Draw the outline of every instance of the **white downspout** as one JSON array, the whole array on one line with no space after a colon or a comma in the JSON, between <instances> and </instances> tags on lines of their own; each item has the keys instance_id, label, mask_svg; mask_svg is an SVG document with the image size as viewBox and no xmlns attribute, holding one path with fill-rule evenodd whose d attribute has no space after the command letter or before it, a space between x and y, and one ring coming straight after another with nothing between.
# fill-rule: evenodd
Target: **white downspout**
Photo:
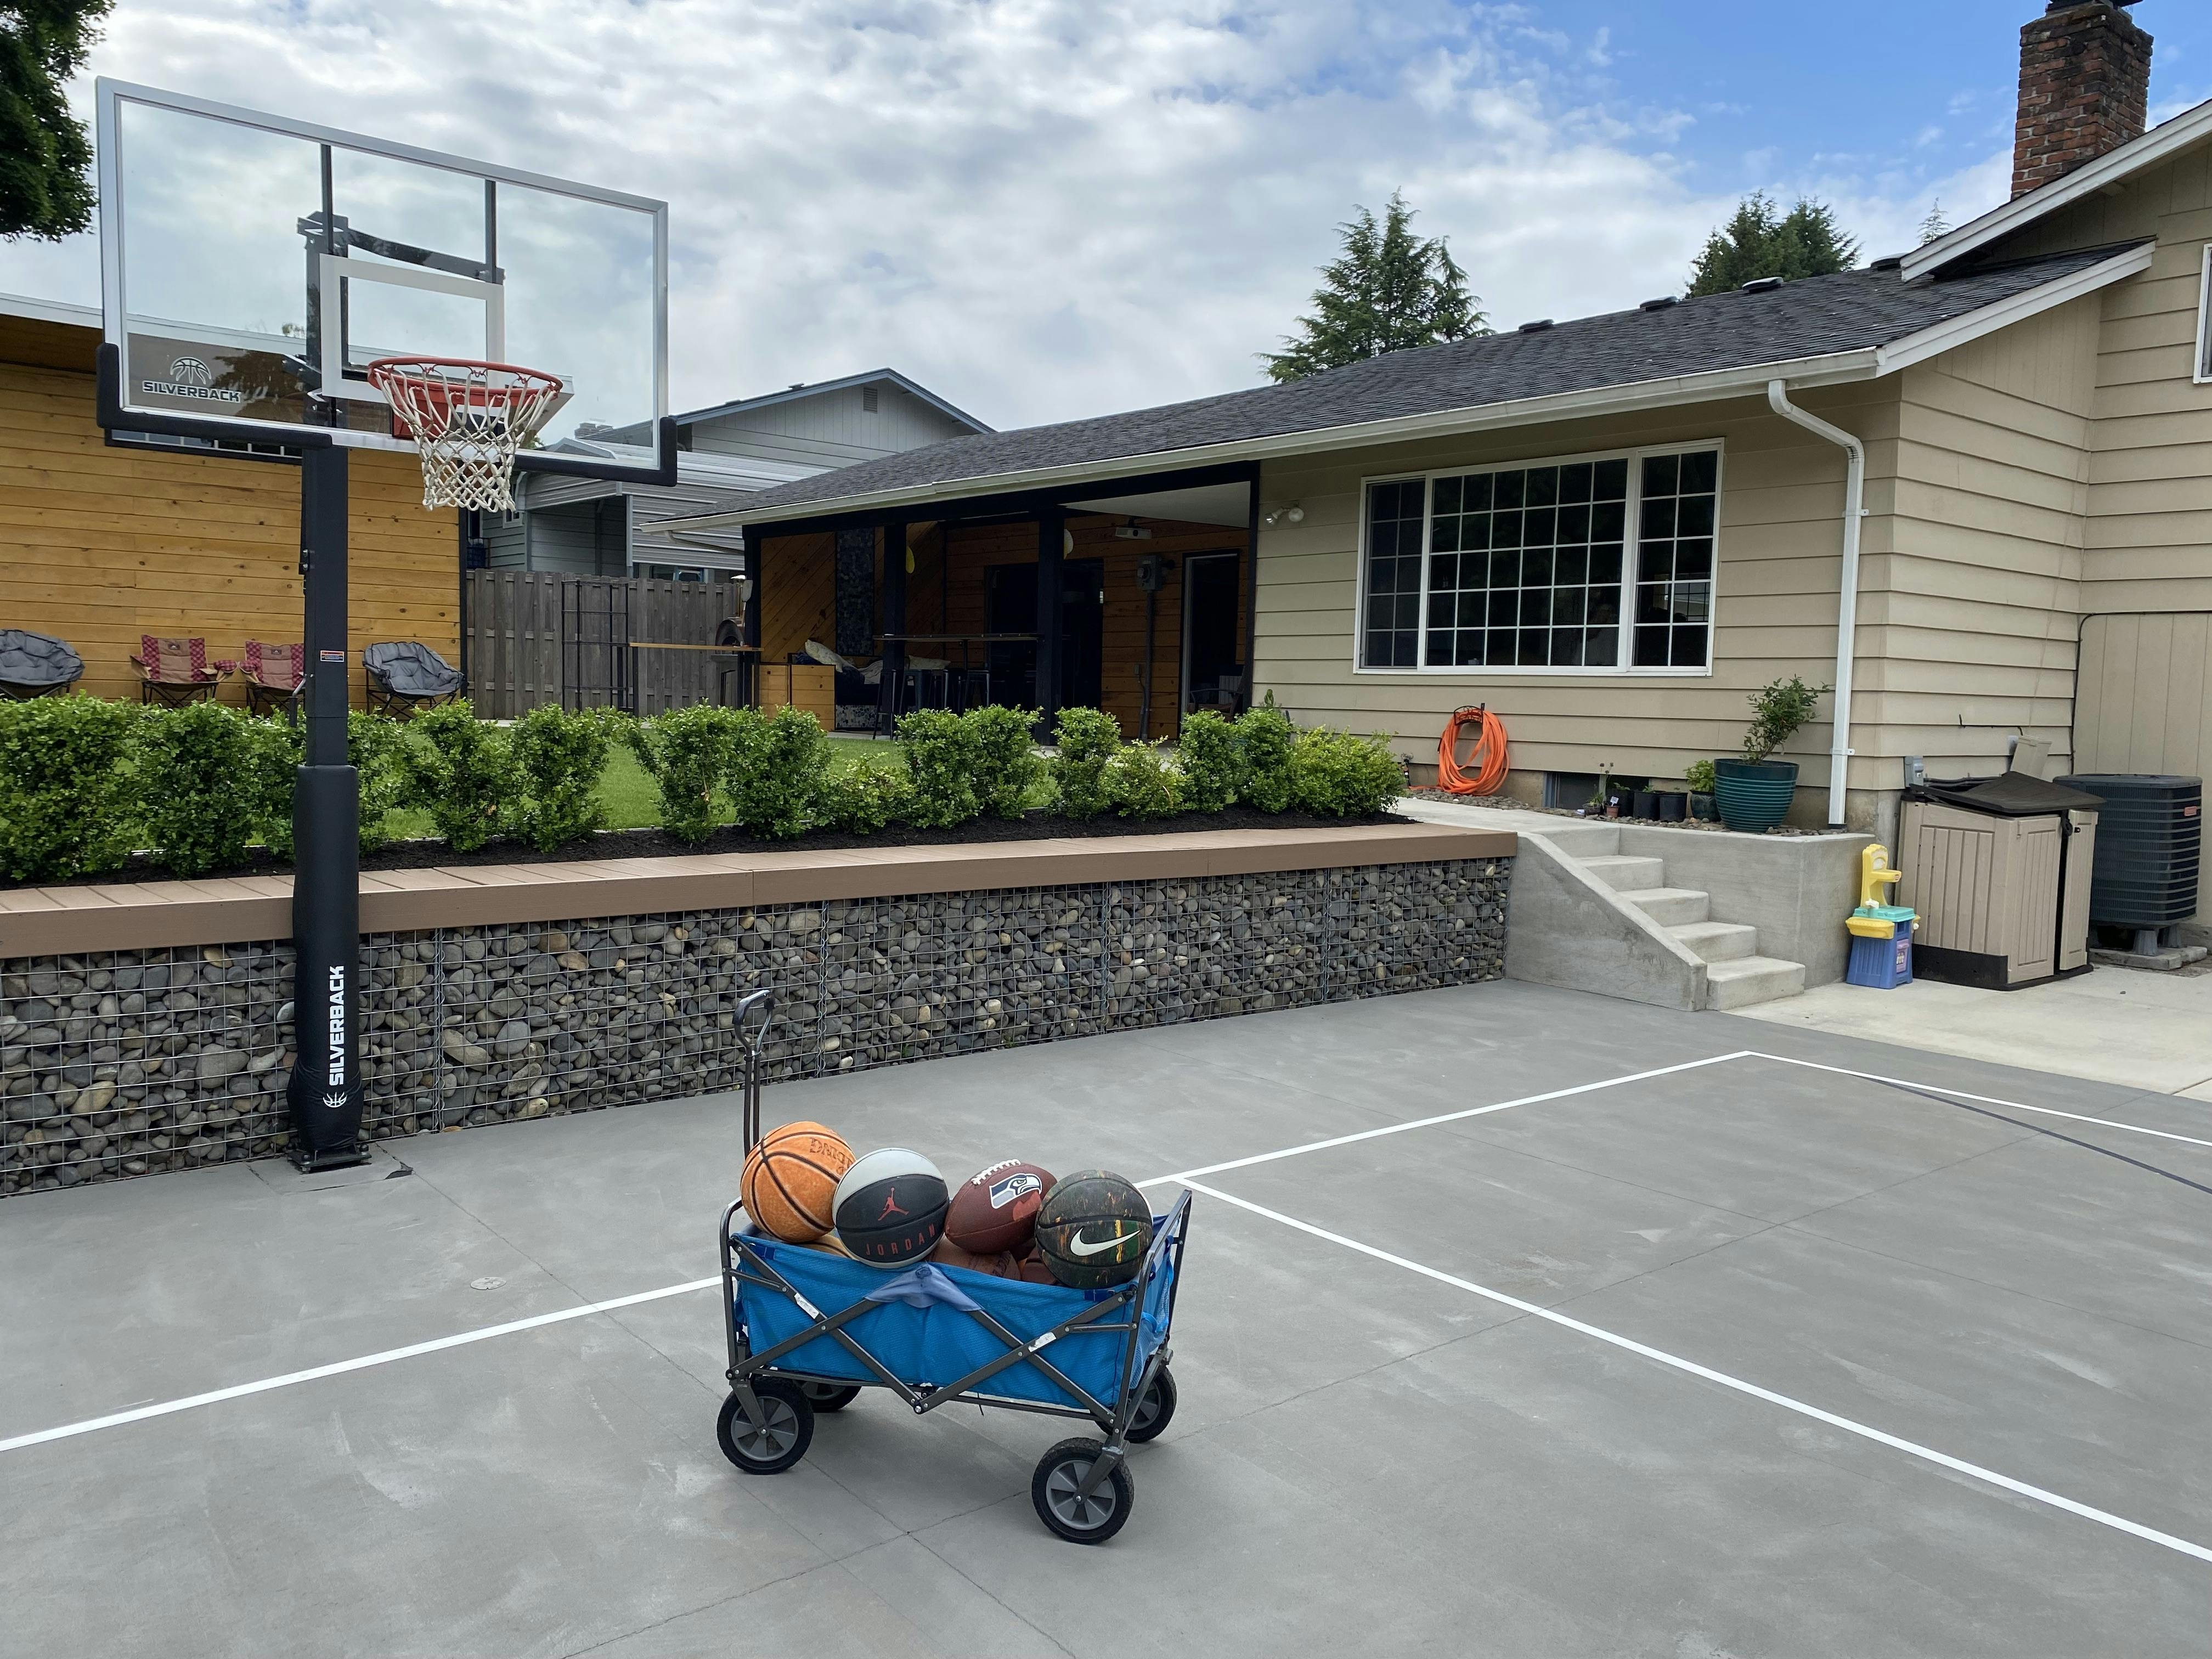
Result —
<instances>
[{"instance_id":1,"label":"white downspout","mask_svg":"<svg viewBox=\"0 0 2212 1659\"><path fill-rule=\"evenodd\" d=\"M1790 403L1785 381L1777 379L1768 383L1769 403L1777 414L1845 449L1848 457L1836 658L1833 678L1832 750L1827 817L1832 829L1844 825L1848 763L1851 752L1851 715L1856 619L1865 474L1865 449L1859 438Z\"/></svg>"}]
</instances>

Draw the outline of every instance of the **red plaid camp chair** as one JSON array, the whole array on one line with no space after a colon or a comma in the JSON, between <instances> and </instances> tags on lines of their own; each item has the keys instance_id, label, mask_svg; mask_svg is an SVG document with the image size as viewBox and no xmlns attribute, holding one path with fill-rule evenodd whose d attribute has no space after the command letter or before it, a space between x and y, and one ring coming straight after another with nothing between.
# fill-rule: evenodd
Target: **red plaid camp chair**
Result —
<instances>
[{"instance_id":1,"label":"red plaid camp chair","mask_svg":"<svg viewBox=\"0 0 2212 1659\"><path fill-rule=\"evenodd\" d=\"M243 676L249 709L256 714L272 714L291 702L304 681L305 648L302 643L275 644L249 640L244 648Z\"/></svg>"},{"instance_id":2,"label":"red plaid camp chair","mask_svg":"<svg viewBox=\"0 0 2212 1659\"><path fill-rule=\"evenodd\" d=\"M219 662L210 665L203 637L167 638L148 635L142 636L142 653L130 659L141 680L142 702L177 708L212 695L233 665Z\"/></svg>"}]
</instances>

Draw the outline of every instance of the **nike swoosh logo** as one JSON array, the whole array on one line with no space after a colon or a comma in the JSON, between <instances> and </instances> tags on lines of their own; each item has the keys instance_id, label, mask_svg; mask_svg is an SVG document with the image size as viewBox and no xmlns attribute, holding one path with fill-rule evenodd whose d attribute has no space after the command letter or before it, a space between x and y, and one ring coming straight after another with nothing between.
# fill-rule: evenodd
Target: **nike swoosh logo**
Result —
<instances>
[{"instance_id":1,"label":"nike swoosh logo","mask_svg":"<svg viewBox=\"0 0 2212 1659\"><path fill-rule=\"evenodd\" d=\"M1095 1243L1088 1243L1079 1234L1069 1240L1068 1248L1072 1254L1079 1257L1088 1257L1110 1250L1115 1250L1125 1242L1127 1237L1117 1231L1107 1240Z\"/></svg>"}]
</instances>

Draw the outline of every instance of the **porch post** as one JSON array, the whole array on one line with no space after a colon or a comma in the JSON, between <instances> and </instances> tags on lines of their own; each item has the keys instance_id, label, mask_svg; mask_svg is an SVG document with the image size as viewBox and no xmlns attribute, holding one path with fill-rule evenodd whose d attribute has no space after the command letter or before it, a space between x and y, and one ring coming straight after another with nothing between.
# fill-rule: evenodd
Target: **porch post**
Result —
<instances>
[{"instance_id":1,"label":"porch post","mask_svg":"<svg viewBox=\"0 0 2212 1659\"><path fill-rule=\"evenodd\" d=\"M747 526L741 532L745 574L750 588L744 604L739 642L755 647L752 652L740 658L738 680L743 706L751 707L759 702L758 689L762 683L761 670L763 571L765 532L758 526Z\"/></svg>"},{"instance_id":2,"label":"porch post","mask_svg":"<svg viewBox=\"0 0 2212 1659\"><path fill-rule=\"evenodd\" d=\"M1244 703L1247 709L1259 705L1256 678L1257 580L1261 529L1261 465L1255 461L1251 466L1248 489L1247 544L1244 557L1238 562L1243 591L1238 596L1248 604L1243 642L1244 668Z\"/></svg>"},{"instance_id":3,"label":"porch post","mask_svg":"<svg viewBox=\"0 0 2212 1659\"><path fill-rule=\"evenodd\" d=\"M1060 633L1065 516L1061 507L1041 508L1037 518L1036 693L1040 711L1039 733L1042 739L1050 742L1060 705Z\"/></svg>"},{"instance_id":4,"label":"porch post","mask_svg":"<svg viewBox=\"0 0 2212 1659\"><path fill-rule=\"evenodd\" d=\"M903 520L888 520L883 527L884 568L883 597L884 631L886 635L903 635L908 627L908 574L906 568L907 526ZM883 643L878 694L878 732L894 728L899 711L900 688L908 659L908 647L903 639L886 638Z\"/></svg>"}]
</instances>

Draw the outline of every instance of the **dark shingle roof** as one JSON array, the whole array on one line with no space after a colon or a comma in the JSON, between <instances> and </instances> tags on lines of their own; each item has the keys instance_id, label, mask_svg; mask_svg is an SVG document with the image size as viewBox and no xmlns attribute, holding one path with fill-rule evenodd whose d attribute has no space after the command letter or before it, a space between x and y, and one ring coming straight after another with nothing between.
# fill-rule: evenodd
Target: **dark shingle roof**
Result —
<instances>
[{"instance_id":1,"label":"dark shingle roof","mask_svg":"<svg viewBox=\"0 0 2212 1659\"><path fill-rule=\"evenodd\" d=\"M1795 282L1765 293L1733 293L1565 322L1537 332L1510 332L1388 355L1291 382L1089 419L954 439L799 480L749 498L740 514L849 499L1048 468L1073 467L1189 449L1861 350L1887 344L2065 277L2112 257L2115 248L2075 252L1939 280L1903 281L1896 270L1860 270Z\"/></svg>"}]
</instances>

